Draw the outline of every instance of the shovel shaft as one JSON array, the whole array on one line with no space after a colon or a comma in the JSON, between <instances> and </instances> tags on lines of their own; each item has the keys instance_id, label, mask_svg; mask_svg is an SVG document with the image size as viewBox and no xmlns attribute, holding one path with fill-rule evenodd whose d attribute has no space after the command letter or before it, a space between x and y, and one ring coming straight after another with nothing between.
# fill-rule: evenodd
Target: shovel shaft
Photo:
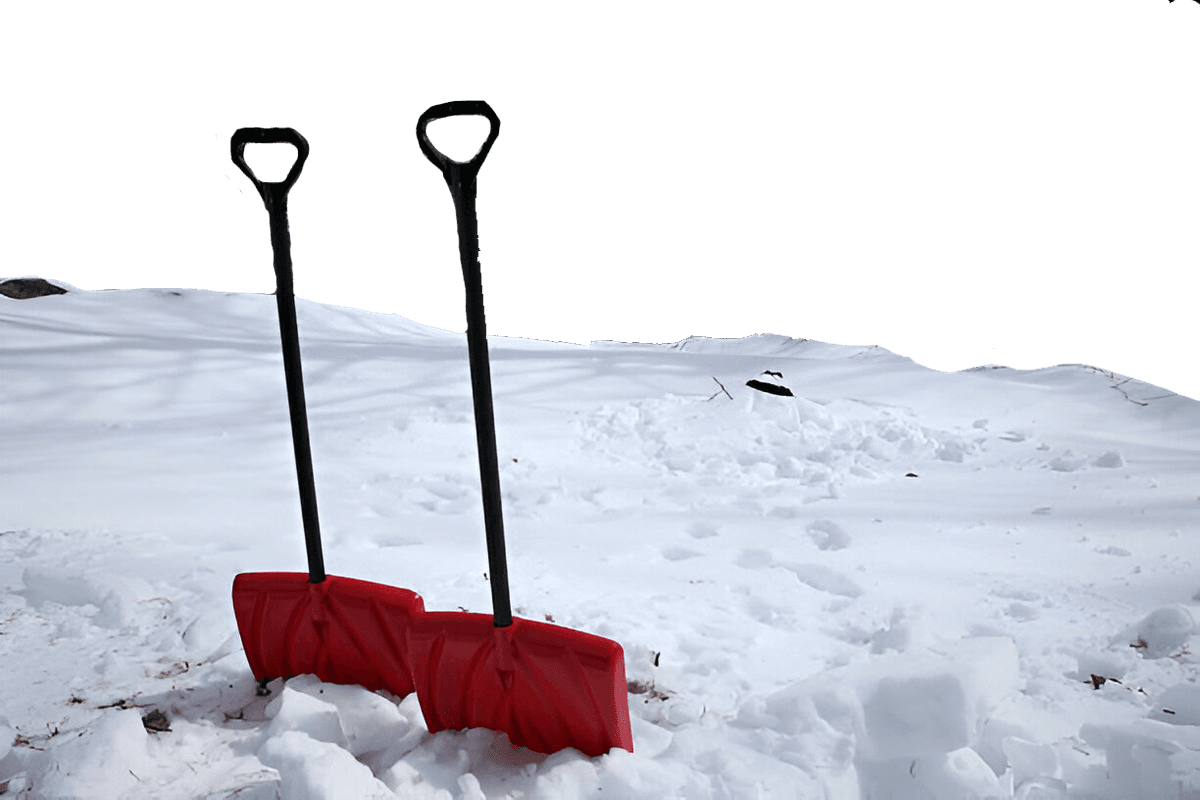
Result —
<instances>
[{"instance_id":1,"label":"shovel shaft","mask_svg":"<svg viewBox=\"0 0 1200 800\"><path fill-rule=\"evenodd\" d=\"M505 545L492 394L480 265L478 258L477 219L475 209L475 187L473 183L455 193L454 199L458 221L460 255L466 289L467 337L484 516L495 627L506 627L512 624Z\"/></svg>"},{"instance_id":2,"label":"shovel shaft","mask_svg":"<svg viewBox=\"0 0 1200 800\"><path fill-rule=\"evenodd\" d=\"M494 626L500 628L512 626L512 618L507 571L489 358L479 255L478 227L475 202L477 173L498 133L499 121L493 110L483 101L458 101L430 107L419 119L417 127L418 143L428 159L441 170L452 195L456 213L460 257L466 291L467 337L488 557ZM429 140L426 130L429 121L459 115L477 115L486 117L492 126L487 139L473 158L466 162L454 161L437 150Z\"/></svg>"},{"instance_id":3,"label":"shovel shaft","mask_svg":"<svg viewBox=\"0 0 1200 800\"><path fill-rule=\"evenodd\" d=\"M253 182L268 210L274 269L277 281L276 298L281 337L287 394L303 524L311 583L321 583L326 576L323 562L309 432L308 427L294 295L290 236L287 212L287 193L298 177L308 152L308 144L298 132L289 128L243 128L236 131L231 140L231 155L234 162ZM297 148L298 158L283 182L263 182L257 179L244 160L245 145L250 142L265 143L289 143Z\"/></svg>"}]
</instances>

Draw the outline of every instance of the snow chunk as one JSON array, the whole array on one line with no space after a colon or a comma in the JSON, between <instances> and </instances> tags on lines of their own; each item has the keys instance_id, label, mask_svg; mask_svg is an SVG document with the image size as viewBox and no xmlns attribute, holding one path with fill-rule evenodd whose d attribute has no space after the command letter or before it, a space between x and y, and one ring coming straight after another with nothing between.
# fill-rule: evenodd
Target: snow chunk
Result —
<instances>
[{"instance_id":1,"label":"snow chunk","mask_svg":"<svg viewBox=\"0 0 1200 800\"><path fill-rule=\"evenodd\" d=\"M1089 681L1092 675L1096 675L1109 679L1123 679L1130 670L1134 668L1137 658L1129 648L1125 647L1118 650L1103 652L1082 651L1076 654L1078 670L1075 674L1067 676L1076 680Z\"/></svg>"},{"instance_id":2,"label":"snow chunk","mask_svg":"<svg viewBox=\"0 0 1200 800\"><path fill-rule=\"evenodd\" d=\"M982 798L999 798L1005 796L997 777L978 754L970 748L965 747L951 752L862 765L859 770L863 796L931 800L958 800Z\"/></svg>"},{"instance_id":3,"label":"snow chunk","mask_svg":"<svg viewBox=\"0 0 1200 800\"><path fill-rule=\"evenodd\" d=\"M1002 743L1003 751L1013 772L1014 784L1019 785L1034 778L1058 778L1061 774L1061 768L1057 752L1052 745L1031 742L1015 736L1007 736Z\"/></svg>"},{"instance_id":4,"label":"snow chunk","mask_svg":"<svg viewBox=\"0 0 1200 800\"><path fill-rule=\"evenodd\" d=\"M32 568L24 569L22 576L24 589L16 593L23 595L31 607L38 608L49 602L67 606L93 605L99 607L103 599L103 594L95 584L85 579L83 575L67 573L61 571Z\"/></svg>"},{"instance_id":5,"label":"snow chunk","mask_svg":"<svg viewBox=\"0 0 1200 800\"><path fill-rule=\"evenodd\" d=\"M154 767L147 749L148 736L137 709L122 709L103 714L79 733L54 740L40 775L31 775L31 782L47 800L90 800L130 796L140 782L151 775Z\"/></svg>"},{"instance_id":6,"label":"snow chunk","mask_svg":"<svg viewBox=\"0 0 1200 800\"><path fill-rule=\"evenodd\" d=\"M850 578L824 565L808 563L791 563L779 565L794 573L799 581L819 591L851 598L860 596L863 592L862 588Z\"/></svg>"},{"instance_id":7,"label":"snow chunk","mask_svg":"<svg viewBox=\"0 0 1200 800\"><path fill-rule=\"evenodd\" d=\"M768 727L784 734L799 735L813 727L813 710L828 728L854 737L857 761L882 762L906 758L905 769L914 757L943 756L969 746L976 740L990 711L1020 688L1016 645L1008 637L982 637L961 640L927 652L879 655L866 662L825 672L775 693L764 700L751 701L738 711L738 726ZM939 760L938 770L952 769Z\"/></svg>"},{"instance_id":8,"label":"snow chunk","mask_svg":"<svg viewBox=\"0 0 1200 800\"><path fill-rule=\"evenodd\" d=\"M318 699L285 685L280 695L269 703L265 710L266 717L273 719L267 731L268 738L280 736L288 731L301 731L316 741L327 742L343 747L348 744L336 706Z\"/></svg>"},{"instance_id":9,"label":"snow chunk","mask_svg":"<svg viewBox=\"0 0 1200 800\"><path fill-rule=\"evenodd\" d=\"M887 628L878 630L870 636L871 644L871 652L877 654L883 653L890 649L899 652L905 652L911 649L916 645L923 645L927 638L927 631L924 625L917 624L917 620L901 607L895 607L893 611Z\"/></svg>"},{"instance_id":10,"label":"snow chunk","mask_svg":"<svg viewBox=\"0 0 1200 800\"><path fill-rule=\"evenodd\" d=\"M305 694L322 705L330 705L334 708L350 752L356 757L390 748L399 742L410 739L414 726L393 702L360 686L324 683L311 674L289 679L285 689Z\"/></svg>"},{"instance_id":11,"label":"snow chunk","mask_svg":"<svg viewBox=\"0 0 1200 800\"><path fill-rule=\"evenodd\" d=\"M1186 725L1180 726L1143 719L1122 725L1084 724L1079 735L1087 744L1104 749L1107 778L1104 797L1123 798L1167 798L1188 797L1200 790L1200 729Z\"/></svg>"},{"instance_id":12,"label":"snow chunk","mask_svg":"<svg viewBox=\"0 0 1200 800\"><path fill-rule=\"evenodd\" d=\"M1124 630L1109 641L1113 644L1128 644L1141 652L1143 657L1152 659L1165 657L1179 650L1195 631L1195 623L1190 611L1182 605L1174 605L1157 609L1135 624Z\"/></svg>"},{"instance_id":13,"label":"snow chunk","mask_svg":"<svg viewBox=\"0 0 1200 800\"><path fill-rule=\"evenodd\" d=\"M1124 461L1121 455L1115 451L1108 451L1099 457L1093 462L1093 466L1103 468L1117 468L1123 466Z\"/></svg>"},{"instance_id":14,"label":"snow chunk","mask_svg":"<svg viewBox=\"0 0 1200 800\"><path fill-rule=\"evenodd\" d=\"M1066 472L1071 472L1076 471L1083 467L1086 462L1086 458L1072 456L1072 452L1068 450L1061 456L1052 459L1049 463L1050 468L1055 471Z\"/></svg>"},{"instance_id":15,"label":"snow chunk","mask_svg":"<svg viewBox=\"0 0 1200 800\"><path fill-rule=\"evenodd\" d=\"M1012 640L1003 636L962 640L940 657L934 653L907 654L875 661L872 669L857 682L863 712L864 738L862 742L862 754L875 759L882 759L948 753L966 746L975 738L988 713L1019 686L1017 649Z\"/></svg>"},{"instance_id":16,"label":"snow chunk","mask_svg":"<svg viewBox=\"0 0 1200 800\"><path fill-rule=\"evenodd\" d=\"M49 602L67 606L94 606L99 610L92 621L98 626L113 629L121 629L133 623L141 601L154 597L155 593L148 583L136 577L99 576L93 577L68 571L30 567L23 570L22 579L25 588L18 593L23 595L30 606L38 608Z\"/></svg>"},{"instance_id":17,"label":"snow chunk","mask_svg":"<svg viewBox=\"0 0 1200 800\"><path fill-rule=\"evenodd\" d=\"M588 797L594 796L600 789L599 775L594 763L575 749L567 749L550 755L538 768L536 784L532 796L537 798Z\"/></svg>"},{"instance_id":18,"label":"snow chunk","mask_svg":"<svg viewBox=\"0 0 1200 800\"><path fill-rule=\"evenodd\" d=\"M288 730L267 740L259 750L258 757L265 765L275 768L281 775L281 796L287 800L334 800L338 798L361 798L365 800L393 800L397 796L383 783L374 777L369 768L355 759L349 752L334 744L317 740L299 730ZM293 695L304 695L293 691Z\"/></svg>"},{"instance_id":19,"label":"snow chunk","mask_svg":"<svg viewBox=\"0 0 1200 800\"><path fill-rule=\"evenodd\" d=\"M1200 726L1200 686L1190 683L1180 683L1164 691L1156 698L1154 709L1149 718L1176 725Z\"/></svg>"}]
</instances>

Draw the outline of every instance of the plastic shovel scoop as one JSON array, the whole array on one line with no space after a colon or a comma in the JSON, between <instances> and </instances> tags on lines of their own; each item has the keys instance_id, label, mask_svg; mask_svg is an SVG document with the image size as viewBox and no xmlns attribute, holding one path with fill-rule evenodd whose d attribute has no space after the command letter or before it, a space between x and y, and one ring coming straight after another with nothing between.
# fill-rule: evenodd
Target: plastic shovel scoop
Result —
<instances>
[{"instance_id":1,"label":"plastic shovel scoop","mask_svg":"<svg viewBox=\"0 0 1200 800\"><path fill-rule=\"evenodd\" d=\"M292 433L309 573L245 573L235 576L232 594L235 614L248 663L259 682L313 673L324 682L361 685L372 690L383 688L400 697L414 691L408 657L410 620L423 612L423 601L412 591L370 582L326 575L323 562L300 357L287 216L287 196L308 155L308 142L291 128L241 128L231 137L231 159L252 180L268 211L277 285L276 294ZM290 143L299 155L283 182L259 181L244 160L246 143Z\"/></svg>"},{"instance_id":2,"label":"plastic shovel scoop","mask_svg":"<svg viewBox=\"0 0 1200 800\"><path fill-rule=\"evenodd\" d=\"M466 287L467 335L493 607L493 614L428 612L412 620L412 663L418 697L429 731L482 727L505 732L513 743L547 754L572 746L590 756L598 756L615 747L633 751L623 653L619 644L599 636L511 616L488 354L478 249L478 232L475 206L477 173L498 134L499 121L493 110L483 101L460 101L430 107L418 120L417 136L422 152L441 170L450 189L456 210L460 255ZM490 122L490 134L475 156L468 162L457 162L443 155L430 142L426 130L429 121L457 115L481 115Z\"/></svg>"}]
</instances>

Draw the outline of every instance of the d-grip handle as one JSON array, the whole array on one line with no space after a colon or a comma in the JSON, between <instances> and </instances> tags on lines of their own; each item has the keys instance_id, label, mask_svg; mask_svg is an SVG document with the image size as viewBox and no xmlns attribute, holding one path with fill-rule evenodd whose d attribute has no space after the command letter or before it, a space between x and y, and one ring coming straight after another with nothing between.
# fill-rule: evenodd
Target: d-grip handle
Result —
<instances>
[{"instance_id":1,"label":"d-grip handle","mask_svg":"<svg viewBox=\"0 0 1200 800\"><path fill-rule=\"evenodd\" d=\"M448 102L430 107L420 117L417 124L417 135L419 146L427 158L442 171L449 181L451 171L457 171L466 182L473 180L498 135L500 124L499 118L490 106L484 101L474 100ZM438 151L429 139L427 133L427 126L432 121L454 116L470 116L472 115L483 116L490 122L489 135L476 154L468 162L459 162Z\"/></svg>"},{"instance_id":2,"label":"d-grip handle","mask_svg":"<svg viewBox=\"0 0 1200 800\"><path fill-rule=\"evenodd\" d=\"M231 139L231 157L234 162L253 183L265 202L269 202L268 195L278 193L285 195L298 178L309 152L308 141L293 128L241 128L236 130ZM245 161L245 146L249 143L290 143L297 149L297 158L285 179L279 182L265 182L258 179Z\"/></svg>"}]
</instances>

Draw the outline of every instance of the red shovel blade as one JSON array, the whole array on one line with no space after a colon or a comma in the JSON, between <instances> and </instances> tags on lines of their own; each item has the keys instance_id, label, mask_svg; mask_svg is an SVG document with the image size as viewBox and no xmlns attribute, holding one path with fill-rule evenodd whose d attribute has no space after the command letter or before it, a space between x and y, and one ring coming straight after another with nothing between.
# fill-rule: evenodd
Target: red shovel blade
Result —
<instances>
[{"instance_id":1,"label":"red shovel blade","mask_svg":"<svg viewBox=\"0 0 1200 800\"><path fill-rule=\"evenodd\" d=\"M589 756L600 756L614 747L633 750L622 647L615 642L595 635L543 623L514 618L511 627L495 628L490 614L440 612L423 614L413 622L411 660L416 691L429 731L482 727L507 733L512 743L549 754L571 746Z\"/></svg>"},{"instance_id":2,"label":"red shovel blade","mask_svg":"<svg viewBox=\"0 0 1200 800\"><path fill-rule=\"evenodd\" d=\"M361 685L370 690L383 688L400 698L412 692L414 687L408 654L411 621L425 612L422 597L409 590L365 581L329 575L322 583L310 583L308 573L242 573L235 577L232 594L235 616L249 665L257 680L285 678L311 673L327 683Z\"/></svg>"}]
</instances>

